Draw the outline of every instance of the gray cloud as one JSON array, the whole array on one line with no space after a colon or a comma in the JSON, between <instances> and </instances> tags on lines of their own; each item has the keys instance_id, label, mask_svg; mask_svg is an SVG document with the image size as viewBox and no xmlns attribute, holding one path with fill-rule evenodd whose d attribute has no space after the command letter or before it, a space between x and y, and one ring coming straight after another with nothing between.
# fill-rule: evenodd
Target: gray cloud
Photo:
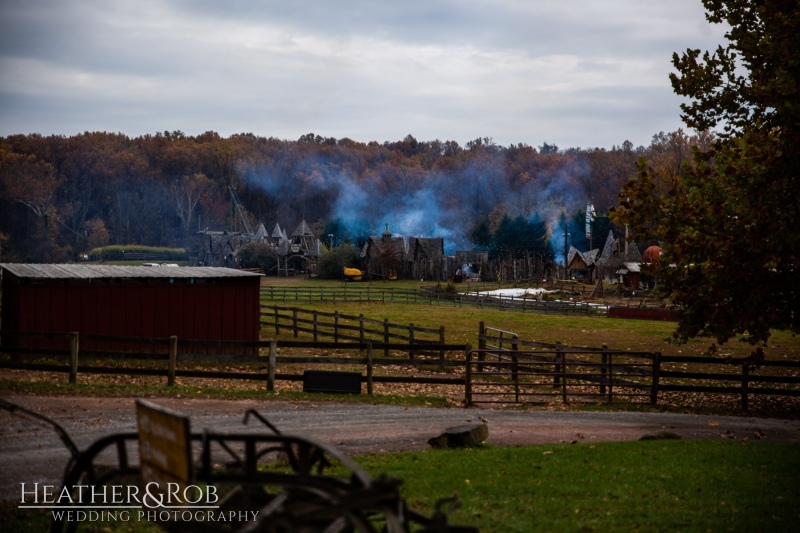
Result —
<instances>
[{"instance_id":1,"label":"gray cloud","mask_svg":"<svg viewBox=\"0 0 800 533\"><path fill-rule=\"evenodd\" d=\"M365 141L397 140L409 133L422 140L451 139L461 142L488 135L501 144L551 142L563 147L611 146L627 140L645 145L653 133L680 128L678 101L668 83L671 53L690 47L714 48L723 31L706 24L699 0L651 2L641 0L502 2L425 1L391 2L352 0L346 2L308 1L113 1L5 0L0 8L0 136L16 133L72 134L88 130L118 131L131 135L179 129L193 135L212 129L223 135L242 132L293 139L306 132Z\"/></svg>"}]
</instances>

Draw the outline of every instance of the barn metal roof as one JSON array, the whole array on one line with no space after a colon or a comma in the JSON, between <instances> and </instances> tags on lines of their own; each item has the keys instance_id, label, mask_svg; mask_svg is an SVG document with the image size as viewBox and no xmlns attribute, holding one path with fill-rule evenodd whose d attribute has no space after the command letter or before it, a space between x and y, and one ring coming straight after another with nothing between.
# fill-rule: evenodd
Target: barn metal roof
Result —
<instances>
[{"instance_id":1,"label":"barn metal roof","mask_svg":"<svg viewBox=\"0 0 800 533\"><path fill-rule=\"evenodd\" d=\"M238 278L255 276L260 274L228 268L217 267L127 266L64 264L24 264L2 263L0 267L19 278L36 279L97 279L130 278Z\"/></svg>"}]
</instances>

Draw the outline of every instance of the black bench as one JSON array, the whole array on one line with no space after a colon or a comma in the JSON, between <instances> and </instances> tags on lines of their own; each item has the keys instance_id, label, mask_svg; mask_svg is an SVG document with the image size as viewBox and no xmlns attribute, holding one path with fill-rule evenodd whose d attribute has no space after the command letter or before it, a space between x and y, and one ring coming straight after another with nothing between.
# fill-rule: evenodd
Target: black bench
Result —
<instances>
[{"instance_id":1,"label":"black bench","mask_svg":"<svg viewBox=\"0 0 800 533\"><path fill-rule=\"evenodd\" d=\"M303 392L343 393L360 394L362 377L361 373L357 372L334 371L314 370L305 370L303 374Z\"/></svg>"}]
</instances>

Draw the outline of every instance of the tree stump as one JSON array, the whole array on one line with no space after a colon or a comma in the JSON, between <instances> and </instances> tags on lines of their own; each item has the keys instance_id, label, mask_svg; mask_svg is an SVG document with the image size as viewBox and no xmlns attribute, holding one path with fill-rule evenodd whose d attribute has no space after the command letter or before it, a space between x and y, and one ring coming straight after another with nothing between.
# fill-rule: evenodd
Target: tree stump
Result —
<instances>
[{"instance_id":1,"label":"tree stump","mask_svg":"<svg viewBox=\"0 0 800 533\"><path fill-rule=\"evenodd\" d=\"M488 436L488 425L485 423L473 423L447 428L440 436L429 439L428 442L433 448L438 449L465 447L475 446L483 442Z\"/></svg>"}]
</instances>

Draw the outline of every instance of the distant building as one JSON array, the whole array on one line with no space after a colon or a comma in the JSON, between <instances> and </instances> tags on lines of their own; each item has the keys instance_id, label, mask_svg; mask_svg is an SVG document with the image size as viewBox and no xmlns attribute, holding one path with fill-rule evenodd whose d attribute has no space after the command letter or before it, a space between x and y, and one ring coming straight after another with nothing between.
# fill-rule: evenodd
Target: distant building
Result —
<instances>
[{"instance_id":1,"label":"distant building","mask_svg":"<svg viewBox=\"0 0 800 533\"><path fill-rule=\"evenodd\" d=\"M603 249L596 262L598 275L604 282L616 282L633 289L638 289L640 280L640 265L642 261L642 256L636 244L627 240L623 237L615 237L613 230L610 230Z\"/></svg>"},{"instance_id":2,"label":"distant building","mask_svg":"<svg viewBox=\"0 0 800 533\"><path fill-rule=\"evenodd\" d=\"M386 225L386 229L380 237L372 236L367 240L362 248L361 255L362 267L369 277L376 279L409 279L439 281L446 279L449 265L444 252L444 239L439 237L433 238L409 237L407 241L401 236L393 236Z\"/></svg>"},{"instance_id":3,"label":"distant building","mask_svg":"<svg viewBox=\"0 0 800 533\"><path fill-rule=\"evenodd\" d=\"M470 279L480 281L482 276L487 273L489 262L488 251L456 251L454 262L455 269L454 274L454 279L458 279L459 275L463 279Z\"/></svg>"},{"instance_id":4,"label":"distant building","mask_svg":"<svg viewBox=\"0 0 800 533\"><path fill-rule=\"evenodd\" d=\"M409 279L421 279L433 281L440 281L447 278L447 266L446 257L444 253L444 242L443 238L430 238L410 237L408 241L408 247L406 255L405 264L406 271L405 277Z\"/></svg>"},{"instance_id":5,"label":"distant building","mask_svg":"<svg viewBox=\"0 0 800 533\"><path fill-rule=\"evenodd\" d=\"M243 246L252 243L270 246L277 257L277 274L286 276L299 272L315 273L318 259L322 249L320 240L311 231L305 220L301 220L291 237L277 223L272 233L268 234L263 224L252 234L239 232L215 231L204 231L199 233L201 240L201 250L198 264L205 266L239 268L239 251Z\"/></svg>"},{"instance_id":6,"label":"distant building","mask_svg":"<svg viewBox=\"0 0 800 533\"><path fill-rule=\"evenodd\" d=\"M567 262L568 279L577 280L592 284L594 271L596 266L596 259L600 252L599 248L586 252L581 252L572 245L568 251Z\"/></svg>"},{"instance_id":7,"label":"distant building","mask_svg":"<svg viewBox=\"0 0 800 533\"><path fill-rule=\"evenodd\" d=\"M362 268L370 278L381 279L396 279L402 274L407 251L406 243L403 237L393 237L387 226L381 237L370 236L363 246L361 253Z\"/></svg>"}]
</instances>

